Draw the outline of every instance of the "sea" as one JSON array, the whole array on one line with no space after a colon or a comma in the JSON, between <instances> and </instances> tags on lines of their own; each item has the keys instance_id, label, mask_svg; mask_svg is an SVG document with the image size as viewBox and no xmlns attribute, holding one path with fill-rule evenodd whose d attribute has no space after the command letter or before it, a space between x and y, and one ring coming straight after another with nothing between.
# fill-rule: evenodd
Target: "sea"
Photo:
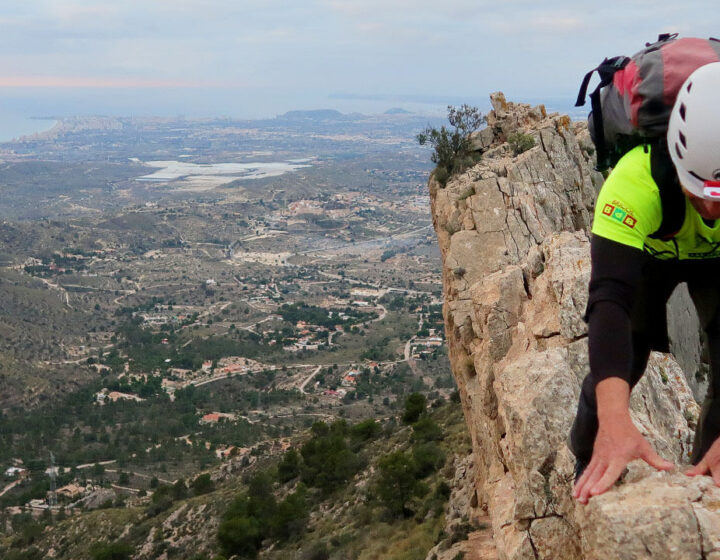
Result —
<instances>
[{"instance_id":1,"label":"sea","mask_svg":"<svg viewBox=\"0 0 720 560\"><path fill-rule=\"evenodd\" d=\"M0 142L7 142L12 140L21 136L25 136L41 132L51 129L58 121L48 118L42 118L28 117L20 114L0 112Z\"/></svg>"},{"instance_id":2,"label":"sea","mask_svg":"<svg viewBox=\"0 0 720 560\"><path fill-rule=\"evenodd\" d=\"M334 94L327 96L308 94L305 99L294 93L275 94L262 99L248 95L244 100L234 92L207 90L190 91L146 90L116 92L103 90L31 91L4 92L0 88L0 142L6 142L18 137L45 131L53 127L57 121L47 115L60 117L89 115L140 116L233 116L237 118L268 118L295 109L335 109L345 113L354 112L378 114L397 106L420 115L444 117L448 104L459 105L466 103L476 106L485 114L490 108L487 96L471 96L467 98L381 95L371 96ZM557 111L568 114L576 121L587 117L587 108L574 108L570 98L530 99L508 95L509 100L535 104L544 103L549 112Z\"/></svg>"}]
</instances>

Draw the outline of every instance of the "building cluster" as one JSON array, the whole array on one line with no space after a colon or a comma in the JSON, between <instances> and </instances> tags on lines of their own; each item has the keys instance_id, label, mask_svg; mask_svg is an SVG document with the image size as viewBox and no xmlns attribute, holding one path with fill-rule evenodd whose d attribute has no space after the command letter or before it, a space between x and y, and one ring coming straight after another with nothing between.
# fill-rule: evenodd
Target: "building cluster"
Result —
<instances>
[{"instance_id":1,"label":"building cluster","mask_svg":"<svg viewBox=\"0 0 720 560\"><path fill-rule=\"evenodd\" d=\"M444 344L442 337L438 336L430 336L426 338L416 338L411 346L410 358L417 358L423 355L431 355L440 347Z\"/></svg>"},{"instance_id":2,"label":"building cluster","mask_svg":"<svg viewBox=\"0 0 720 560\"><path fill-rule=\"evenodd\" d=\"M29 476L29 472L26 468L19 466L11 466L6 469L4 473L5 477L13 479L24 479Z\"/></svg>"},{"instance_id":3,"label":"building cluster","mask_svg":"<svg viewBox=\"0 0 720 560\"><path fill-rule=\"evenodd\" d=\"M132 400L138 402L146 400L134 394L117 391L110 391L106 388L103 388L100 392L96 393L95 398L96 398L96 402L102 405L109 401L114 402L121 400Z\"/></svg>"},{"instance_id":4,"label":"building cluster","mask_svg":"<svg viewBox=\"0 0 720 560\"><path fill-rule=\"evenodd\" d=\"M360 375L360 371L356 369L351 369L344 374L340 384L344 387L355 387L357 383L357 379Z\"/></svg>"},{"instance_id":5,"label":"building cluster","mask_svg":"<svg viewBox=\"0 0 720 560\"><path fill-rule=\"evenodd\" d=\"M321 394L325 396L340 398L355 390L362 371L356 367L351 367L351 368L343 372L340 377L339 383L340 387L323 390ZM377 371L378 363L374 361L372 361L365 364L369 371ZM320 383L316 383L316 387L318 387Z\"/></svg>"},{"instance_id":6,"label":"building cluster","mask_svg":"<svg viewBox=\"0 0 720 560\"><path fill-rule=\"evenodd\" d=\"M102 487L89 481L81 484L77 481L73 481L64 486L57 488L53 495L52 491L48 491L45 498L41 498L31 499L26 505L27 508L33 510L43 510L56 507L67 508L73 507L77 501L82 499L96 491ZM58 503L65 505L57 506Z\"/></svg>"},{"instance_id":7,"label":"building cluster","mask_svg":"<svg viewBox=\"0 0 720 560\"><path fill-rule=\"evenodd\" d=\"M100 488L91 482L80 484L77 479L56 489L54 493L50 490L44 498L31 499L23 506L5 508L6 513L18 514L26 510L43 510L55 507L58 502L69 505ZM22 459L12 459L13 464L5 469L3 473L7 483L4 488L0 488L0 495L19 485L27 484L31 477L29 469L24 466ZM57 476L62 472L66 472L70 469L58 467L48 467L43 474Z\"/></svg>"},{"instance_id":8,"label":"building cluster","mask_svg":"<svg viewBox=\"0 0 720 560\"><path fill-rule=\"evenodd\" d=\"M288 338L292 341L292 344L283 346L283 350L290 352L296 352L302 350L316 350L320 347L321 341L318 335L329 330L325 327L310 324L304 321L298 321L296 324L297 336Z\"/></svg>"},{"instance_id":9,"label":"building cluster","mask_svg":"<svg viewBox=\"0 0 720 560\"><path fill-rule=\"evenodd\" d=\"M322 392L323 395L328 396L340 398L344 397L347 393L348 392L346 389L342 388L338 388L336 389L328 389Z\"/></svg>"},{"instance_id":10,"label":"building cluster","mask_svg":"<svg viewBox=\"0 0 720 560\"><path fill-rule=\"evenodd\" d=\"M199 421L200 424L216 424L223 420L229 421L233 421L237 418L236 414L230 413L213 412L203 415Z\"/></svg>"},{"instance_id":11,"label":"building cluster","mask_svg":"<svg viewBox=\"0 0 720 560\"><path fill-rule=\"evenodd\" d=\"M234 356L220 359L216 368L215 369L215 374L226 375L240 375L255 371L260 371L263 367L259 362L243 357ZM202 365L205 366L206 362Z\"/></svg>"}]
</instances>

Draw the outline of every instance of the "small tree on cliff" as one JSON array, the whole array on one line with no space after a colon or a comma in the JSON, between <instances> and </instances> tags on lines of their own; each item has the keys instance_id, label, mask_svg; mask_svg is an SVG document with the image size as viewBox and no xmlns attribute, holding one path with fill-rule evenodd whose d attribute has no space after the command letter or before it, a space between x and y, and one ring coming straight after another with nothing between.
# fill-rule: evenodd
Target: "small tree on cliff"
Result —
<instances>
[{"instance_id":1,"label":"small tree on cliff","mask_svg":"<svg viewBox=\"0 0 720 560\"><path fill-rule=\"evenodd\" d=\"M428 127L415 137L420 145L430 144L435 149L430 159L436 164L435 177L443 186L449 177L461 172L477 162L480 156L471 150L471 134L482 126L486 121L486 117L482 115L478 108L464 104L460 107L448 106L448 120L452 128L443 126L439 129Z\"/></svg>"}]
</instances>

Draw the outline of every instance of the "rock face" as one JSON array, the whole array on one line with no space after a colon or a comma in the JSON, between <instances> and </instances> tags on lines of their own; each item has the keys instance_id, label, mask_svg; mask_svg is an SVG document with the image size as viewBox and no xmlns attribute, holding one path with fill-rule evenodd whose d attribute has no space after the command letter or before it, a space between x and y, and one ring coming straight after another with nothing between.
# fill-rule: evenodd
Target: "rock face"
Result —
<instances>
[{"instance_id":1,"label":"rock face","mask_svg":"<svg viewBox=\"0 0 720 560\"><path fill-rule=\"evenodd\" d=\"M670 337L670 348L672 353L685 373L686 378L695 398L699 402L703 401L708 385L709 365L706 360L702 347L703 335L699 324L699 320L686 286L683 284L676 289L669 301L668 330Z\"/></svg>"},{"instance_id":2,"label":"rock face","mask_svg":"<svg viewBox=\"0 0 720 560\"><path fill-rule=\"evenodd\" d=\"M571 498L574 460L565 443L575 412L581 381L588 372L585 309L590 268L588 233L595 195L603 178L592 170L590 142L586 127L560 115L547 115L544 108L508 103L501 94L493 94L487 129L476 136L475 147L484 153L482 163L442 186L430 178L433 219L443 257L444 312L450 357L472 439L476 469L476 502L490 513L499 559L622 559L657 558L720 559L720 492L707 477L689 479L679 472L660 474L642 464L632 463L619 486L582 507ZM653 354L645 376L632 395L631 410L635 423L660 454L680 464L688 460L698 408L681 368L671 355ZM534 136L536 146L514 158L505 139L516 130ZM687 332L694 319L689 313L676 327ZM693 366L692 354L685 358Z\"/></svg>"}]
</instances>

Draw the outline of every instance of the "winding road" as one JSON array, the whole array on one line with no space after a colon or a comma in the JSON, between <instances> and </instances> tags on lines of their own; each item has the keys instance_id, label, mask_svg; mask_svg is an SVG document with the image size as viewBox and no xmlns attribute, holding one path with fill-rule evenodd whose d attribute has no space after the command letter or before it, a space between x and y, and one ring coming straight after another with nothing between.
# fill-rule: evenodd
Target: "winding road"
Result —
<instances>
[{"instance_id":1,"label":"winding road","mask_svg":"<svg viewBox=\"0 0 720 560\"><path fill-rule=\"evenodd\" d=\"M320 372L323 366L322 365L318 365L316 369L306 378L300 386L299 389L300 393L305 394L307 394L305 390L305 388L307 385L314 377L316 375Z\"/></svg>"}]
</instances>

